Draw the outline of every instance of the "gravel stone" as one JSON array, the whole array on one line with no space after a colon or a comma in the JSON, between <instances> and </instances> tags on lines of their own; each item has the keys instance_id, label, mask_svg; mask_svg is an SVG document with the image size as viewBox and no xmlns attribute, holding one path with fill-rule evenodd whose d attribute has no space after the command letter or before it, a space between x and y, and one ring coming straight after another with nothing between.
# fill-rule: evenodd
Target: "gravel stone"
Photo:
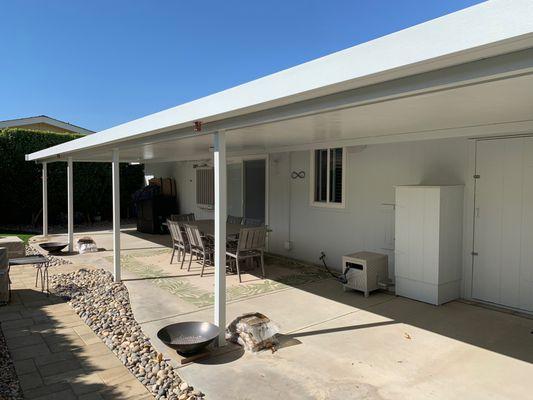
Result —
<instances>
[{"instance_id":1,"label":"gravel stone","mask_svg":"<svg viewBox=\"0 0 533 400\"><path fill-rule=\"evenodd\" d=\"M48 259L49 265L50 266L59 266L68 264L72 264L72 262L66 259L48 254L44 256ZM27 244L25 247L26 254L27 256L32 255L42 255L42 253L37 250L32 244Z\"/></svg>"},{"instance_id":2,"label":"gravel stone","mask_svg":"<svg viewBox=\"0 0 533 400\"><path fill-rule=\"evenodd\" d=\"M22 400L24 399L19 380L9 353L6 341L1 329L0 330L0 399L5 399Z\"/></svg>"},{"instance_id":3,"label":"gravel stone","mask_svg":"<svg viewBox=\"0 0 533 400\"><path fill-rule=\"evenodd\" d=\"M156 351L135 320L130 305L128 291L123 283L114 283L110 273L101 269L91 270L81 269L75 272L50 275L50 284L51 292L68 300L73 309L113 352L117 357L146 388L158 399L204 399L203 393L195 390L179 378L178 369L173 367L171 363L163 358L163 354Z\"/></svg>"}]
</instances>

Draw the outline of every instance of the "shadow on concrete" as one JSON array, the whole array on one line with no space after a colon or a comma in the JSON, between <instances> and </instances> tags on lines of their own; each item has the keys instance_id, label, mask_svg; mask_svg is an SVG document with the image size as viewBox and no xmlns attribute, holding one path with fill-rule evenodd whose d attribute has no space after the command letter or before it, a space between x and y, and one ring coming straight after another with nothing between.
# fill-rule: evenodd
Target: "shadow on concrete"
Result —
<instances>
[{"instance_id":1,"label":"shadow on concrete","mask_svg":"<svg viewBox=\"0 0 533 400\"><path fill-rule=\"evenodd\" d=\"M172 247L172 242L170 234L152 234L139 232L135 229L128 229L126 230L121 230L121 234L125 234L128 235L151 242L160 246L164 246L170 248Z\"/></svg>"},{"instance_id":2,"label":"shadow on concrete","mask_svg":"<svg viewBox=\"0 0 533 400\"><path fill-rule=\"evenodd\" d=\"M47 398L68 399L92 394L96 397L110 399L123 398L124 393L111 385L105 384L97 374L103 370L94 362L100 357L114 356L102 342L87 346L70 326L75 324L79 325L79 321L70 322L71 318L56 317L47 306L66 302L62 298L52 295L48 297L40 291L25 289L12 291L12 299L9 305L0 308L1 327L6 339L24 394L24 398Z\"/></svg>"},{"instance_id":3,"label":"shadow on concrete","mask_svg":"<svg viewBox=\"0 0 533 400\"><path fill-rule=\"evenodd\" d=\"M376 291L366 299L361 291L344 291L342 284L333 278L320 279L313 282L292 284L283 277L268 276L268 263L266 269L268 278L313 295L324 298L353 307L354 311L364 310L391 320L385 323L354 325L287 335L292 338L346 331L354 331L376 325L405 324L431 332L478 347L533 364L533 318L504 310L492 308L479 304L468 303L458 300L439 306L435 306L414 300L395 296L386 292ZM246 273L253 275L260 279L261 269L246 269ZM295 263L286 268L300 268ZM287 312L290 313L290 305L287 305Z\"/></svg>"},{"instance_id":4,"label":"shadow on concrete","mask_svg":"<svg viewBox=\"0 0 533 400\"><path fill-rule=\"evenodd\" d=\"M205 358L193 362L197 364L208 365L218 365L227 364L235 361L241 358L245 353L244 349L240 346L234 344L228 343L224 348L213 350L212 356Z\"/></svg>"},{"instance_id":5,"label":"shadow on concrete","mask_svg":"<svg viewBox=\"0 0 533 400\"><path fill-rule=\"evenodd\" d=\"M501 310L490 309L479 304L470 304L460 301L454 301L440 306L436 306L378 291L365 298L361 292L353 291L344 291L341 284L333 279L326 279L321 281L300 285L294 285L293 287L311 294L350 306L357 310L364 310L391 320L382 324L405 324L415 327L526 362L533 363L533 319ZM329 333L330 329L293 334L294 338L319 334ZM332 331L352 330L361 329L357 325L332 329ZM365 329L368 325L361 325Z\"/></svg>"},{"instance_id":6,"label":"shadow on concrete","mask_svg":"<svg viewBox=\"0 0 533 400\"><path fill-rule=\"evenodd\" d=\"M279 342L279 343L277 347L278 350L298 345L302 344L302 342L291 335L279 334L276 335L276 336Z\"/></svg>"},{"instance_id":7,"label":"shadow on concrete","mask_svg":"<svg viewBox=\"0 0 533 400\"><path fill-rule=\"evenodd\" d=\"M349 331L355 331L355 330L372 328L382 326L395 324L399 323L396 321L385 321L381 322L362 324L354 325L332 328L309 331L293 333L294 334L283 335L289 338L299 338L303 337L320 335L334 333Z\"/></svg>"}]
</instances>

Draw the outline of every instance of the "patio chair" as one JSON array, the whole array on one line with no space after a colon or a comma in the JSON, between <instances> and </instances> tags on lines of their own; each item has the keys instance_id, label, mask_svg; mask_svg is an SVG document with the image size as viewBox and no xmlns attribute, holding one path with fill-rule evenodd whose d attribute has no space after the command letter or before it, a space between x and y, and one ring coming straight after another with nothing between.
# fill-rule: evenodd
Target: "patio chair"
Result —
<instances>
[{"instance_id":1,"label":"patio chair","mask_svg":"<svg viewBox=\"0 0 533 400\"><path fill-rule=\"evenodd\" d=\"M266 238L266 227L247 227L241 229L236 247L231 247L231 244L227 247L226 256L230 258L230 262L235 261L237 272L239 278L239 282L242 283L240 268L240 260L247 260L256 258L260 259L262 274L262 278L265 278L264 257L264 253Z\"/></svg>"},{"instance_id":2,"label":"patio chair","mask_svg":"<svg viewBox=\"0 0 533 400\"><path fill-rule=\"evenodd\" d=\"M240 225L242 222L243 218L241 217L229 215L227 217L227 223L232 224Z\"/></svg>"},{"instance_id":3,"label":"patio chair","mask_svg":"<svg viewBox=\"0 0 533 400\"><path fill-rule=\"evenodd\" d=\"M258 219L247 218L243 218L241 223L243 226L250 227L260 227L264 225L262 221Z\"/></svg>"},{"instance_id":4,"label":"patio chair","mask_svg":"<svg viewBox=\"0 0 533 400\"><path fill-rule=\"evenodd\" d=\"M170 220L177 222L186 222L195 221L195 214L193 213L189 213L187 214L173 214L170 216Z\"/></svg>"},{"instance_id":5,"label":"patio chair","mask_svg":"<svg viewBox=\"0 0 533 400\"><path fill-rule=\"evenodd\" d=\"M177 221L167 220L167 225L171 234L172 244L173 249L170 264L172 264L173 259L175 255L176 249L178 252L177 258L179 263L181 257L181 264L180 269L182 269L184 264L186 254L190 252L190 246L189 241L183 227ZM192 253L191 256L192 259Z\"/></svg>"},{"instance_id":6,"label":"patio chair","mask_svg":"<svg viewBox=\"0 0 533 400\"><path fill-rule=\"evenodd\" d=\"M202 264L201 277L203 277L204 270L207 262L212 263L213 259L214 252L214 248L212 243L207 237L202 235L197 226L193 225L185 224L184 226L189 242L191 255L187 271L191 271L190 270L192 259L193 254L197 256L197 260L200 256L202 259Z\"/></svg>"}]
</instances>

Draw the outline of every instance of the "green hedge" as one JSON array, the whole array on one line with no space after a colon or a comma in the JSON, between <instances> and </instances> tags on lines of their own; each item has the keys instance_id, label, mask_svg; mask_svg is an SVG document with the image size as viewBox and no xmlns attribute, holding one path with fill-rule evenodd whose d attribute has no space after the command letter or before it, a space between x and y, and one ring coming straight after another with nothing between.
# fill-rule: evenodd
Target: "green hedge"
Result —
<instances>
[{"instance_id":1,"label":"green hedge","mask_svg":"<svg viewBox=\"0 0 533 400\"><path fill-rule=\"evenodd\" d=\"M46 148L81 137L76 134L62 134L15 128L0 130L0 224L21 224L40 223L41 219L42 199L41 164L25 161L25 155ZM77 222L92 222L97 214L105 220L109 220L112 214L111 179L111 163L74 163L74 208ZM64 222L66 217L67 203L66 180L66 162L61 162L48 163L48 186L49 220L51 224ZM131 194L142 186L144 179L144 169L142 165L131 165L121 164L121 212L123 216L130 216L132 207Z\"/></svg>"}]
</instances>

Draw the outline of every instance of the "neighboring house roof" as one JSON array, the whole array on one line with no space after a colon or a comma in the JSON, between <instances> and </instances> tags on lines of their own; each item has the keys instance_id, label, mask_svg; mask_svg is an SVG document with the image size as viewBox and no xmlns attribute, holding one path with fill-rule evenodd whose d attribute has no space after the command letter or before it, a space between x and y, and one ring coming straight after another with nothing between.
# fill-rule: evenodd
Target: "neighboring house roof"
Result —
<instances>
[{"instance_id":1,"label":"neighboring house roof","mask_svg":"<svg viewBox=\"0 0 533 400\"><path fill-rule=\"evenodd\" d=\"M101 131L95 134L27 155L27 160L37 160L63 156L70 153L112 146L126 141L178 130L192 129L194 121L202 121L204 126L257 112L261 112L315 99L321 99L331 95L399 79L515 52L533 47L533 2L529 0L492 0L382 37L206 97Z\"/></svg>"},{"instance_id":2,"label":"neighboring house roof","mask_svg":"<svg viewBox=\"0 0 533 400\"><path fill-rule=\"evenodd\" d=\"M74 133L84 135L91 134L95 132L75 125L52 118L44 115L37 116L0 121L0 129L20 127L44 131L50 131L60 133Z\"/></svg>"}]
</instances>

